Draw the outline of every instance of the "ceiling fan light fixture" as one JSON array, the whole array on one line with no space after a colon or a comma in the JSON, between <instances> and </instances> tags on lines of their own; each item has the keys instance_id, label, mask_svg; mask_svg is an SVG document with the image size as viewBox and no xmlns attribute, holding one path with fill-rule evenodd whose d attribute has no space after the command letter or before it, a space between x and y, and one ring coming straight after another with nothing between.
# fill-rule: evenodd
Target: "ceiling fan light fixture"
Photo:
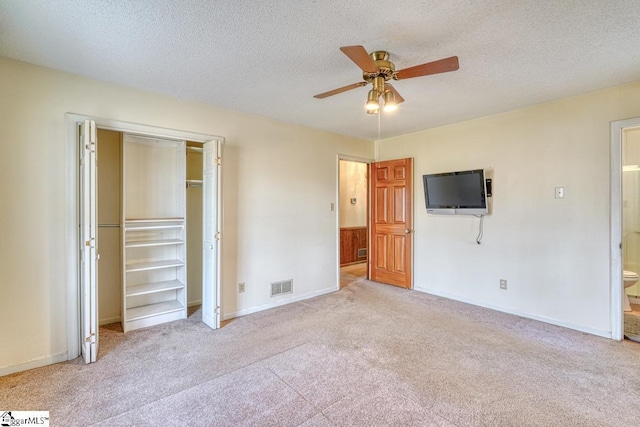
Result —
<instances>
[{"instance_id":1,"label":"ceiling fan light fixture","mask_svg":"<svg viewBox=\"0 0 640 427\"><path fill-rule=\"evenodd\" d=\"M322 99L370 84L374 87L369 92L365 107L368 114L377 114L382 107L386 111L393 111L397 109L397 105L406 101L391 84L386 83L390 80L401 80L455 71L459 69L459 61L457 56L450 57L398 70L396 70L395 64L389 60L389 53L385 51L375 51L369 54L363 46L357 45L340 47L341 51L362 70L362 81L313 96L318 99Z\"/></svg>"},{"instance_id":2,"label":"ceiling fan light fixture","mask_svg":"<svg viewBox=\"0 0 640 427\"><path fill-rule=\"evenodd\" d=\"M365 105L367 112L372 111L376 114L379 109L379 97L378 92L374 90L370 90L368 94L368 98L366 103Z\"/></svg>"},{"instance_id":3,"label":"ceiling fan light fixture","mask_svg":"<svg viewBox=\"0 0 640 427\"><path fill-rule=\"evenodd\" d=\"M396 102L394 93L390 91L386 91L383 96L384 104L384 111L388 112L393 111L395 111L398 107Z\"/></svg>"}]
</instances>

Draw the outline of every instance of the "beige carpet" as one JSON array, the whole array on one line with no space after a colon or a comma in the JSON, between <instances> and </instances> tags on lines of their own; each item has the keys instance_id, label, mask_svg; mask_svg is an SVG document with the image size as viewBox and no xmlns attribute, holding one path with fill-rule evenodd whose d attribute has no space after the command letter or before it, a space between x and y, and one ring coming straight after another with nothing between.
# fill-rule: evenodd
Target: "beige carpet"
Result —
<instances>
[{"instance_id":1,"label":"beige carpet","mask_svg":"<svg viewBox=\"0 0 640 427\"><path fill-rule=\"evenodd\" d=\"M102 350L99 362L88 366L76 360L0 378L0 410L50 410L52 425L144 426L148 425L219 426L607 426L637 425L640 418L640 345L629 341L617 342L416 292L358 280L338 292L233 320L216 332L201 324L199 311L186 320L125 334L102 328Z\"/></svg>"}]
</instances>

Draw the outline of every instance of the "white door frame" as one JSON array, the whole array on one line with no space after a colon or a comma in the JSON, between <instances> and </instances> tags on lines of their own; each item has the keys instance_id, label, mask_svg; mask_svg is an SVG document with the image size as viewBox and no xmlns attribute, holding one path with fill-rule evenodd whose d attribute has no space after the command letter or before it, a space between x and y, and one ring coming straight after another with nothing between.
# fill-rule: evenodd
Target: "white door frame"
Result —
<instances>
[{"instance_id":1,"label":"white door frame","mask_svg":"<svg viewBox=\"0 0 640 427\"><path fill-rule=\"evenodd\" d=\"M78 245L79 233L78 227L79 221L79 157L77 135L77 124L86 120L93 120L100 129L139 134L162 138L186 140L203 143L211 141L219 141L224 144L224 137L207 134L164 128L90 116L68 112L65 116L66 158L67 165L66 235L66 258L67 298L68 308L67 312L68 350L68 360L74 359L80 355L80 326L79 251ZM217 269L218 282L216 286L219 292L220 267Z\"/></svg>"},{"instance_id":2,"label":"white door frame","mask_svg":"<svg viewBox=\"0 0 640 427\"><path fill-rule=\"evenodd\" d=\"M369 164L373 163L376 160L369 158L365 158L348 155L338 154L336 161L336 202L335 206L336 222L336 231L337 241L336 252L337 256L336 263L336 275L337 279L336 286L336 290L340 290L340 278L341 274L340 267L340 160ZM369 256L369 243L367 246L367 260ZM369 219L367 216L367 227L369 227ZM369 176L367 179L367 186L369 185ZM369 192L367 187L367 197ZM369 210L367 209L367 215Z\"/></svg>"},{"instance_id":3,"label":"white door frame","mask_svg":"<svg viewBox=\"0 0 640 427\"><path fill-rule=\"evenodd\" d=\"M623 340L624 329L623 306L622 299L624 290L622 276L623 265L622 252L622 145L625 130L640 127L640 117L611 122L610 145L610 174L610 292L611 334L612 339Z\"/></svg>"}]
</instances>

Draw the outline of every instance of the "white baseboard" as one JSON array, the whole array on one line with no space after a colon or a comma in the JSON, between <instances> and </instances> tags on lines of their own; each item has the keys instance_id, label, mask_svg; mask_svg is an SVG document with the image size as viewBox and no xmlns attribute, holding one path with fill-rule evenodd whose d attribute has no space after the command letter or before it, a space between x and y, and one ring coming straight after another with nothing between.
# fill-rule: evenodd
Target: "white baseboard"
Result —
<instances>
[{"instance_id":1,"label":"white baseboard","mask_svg":"<svg viewBox=\"0 0 640 427\"><path fill-rule=\"evenodd\" d=\"M68 360L68 353L64 352L66 353L61 353L44 357L42 358L32 360L28 362L21 363L14 365L7 366L0 368L0 377L11 374L45 366L66 361Z\"/></svg>"},{"instance_id":2,"label":"white baseboard","mask_svg":"<svg viewBox=\"0 0 640 427\"><path fill-rule=\"evenodd\" d=\"M187 306L190 307L200 305L202 304L202 300L198 300L194 301L191 301L187 303Z\"/></svg>"},{"instance_id":3,"label":"white baseboard","mask_svg":"<svg viewBox=\"0 0 640 427\"><path fill-rule=\"evenodd\" d=\"M633 304L637 304L640 305L640 298L632 297L633 296L628 296L629 302Z\"/></svg>"},{"instance_id":4,"label":"white baseboard","mask_svg":"<svg viewBox=\"0 0 640 427\"><path fill-rule=\"evenodd\" d=\"M118 316L110 318L102 319L99 322L99 326L107 325L109 324L121 322L121 317L119 316Z\"/></svg>"},{"instance_id":5,"label":"white baseboard","mask_svg":"<svg viewBox=\"0 0 640 427\"><path fill-rule=\"evenodd\" d=\"M497 311L515 315L517 316L534 320L587 333L598 336L612 339L612 331L608 330L602 330L571 322L550 318L499 306L482 302L452 294L418 286L414 286L414 290L437 296L462 302L482 307Z\"/></svg>"},{"instance_id":6,"label":"white baseboard","mask_svg":"<svg viewBox=\"0 0 640 427\"><path fill-rule=\"evenodd\" d=\"M273 302L225 314L223 314L222 320L227 320L262 311L284 305L308 299L337 291L338 290L334 287L297 296L293 296L288 298L279 299Z\"/></svg>"}]
</instances>

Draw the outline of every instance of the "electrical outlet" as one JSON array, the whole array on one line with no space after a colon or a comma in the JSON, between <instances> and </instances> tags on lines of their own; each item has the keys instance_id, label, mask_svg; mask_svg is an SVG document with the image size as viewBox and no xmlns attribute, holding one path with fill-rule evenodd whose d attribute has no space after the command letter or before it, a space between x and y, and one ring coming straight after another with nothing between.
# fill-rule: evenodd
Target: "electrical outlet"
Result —
<instances>
[{"instance_id":1,"label":"electrical outlet","mask_svg":"<svg viewBox=\"0 0 640 427\"><path fill-rule=\"evenodd\" d=\"M507 290L507 280L505 279L500 279L500 289L505 290Z\"/></svg>"},{"instance_id":2,"label":"electrical outlet","mask_svg":"<svg viewBox=\"0 0 640 427\"><path fill-rule=\"evenodd\" d=\"M245 282L242 282L238 284L238 292L241 293L245 292Z\"/></svg>"}]
</instances>

